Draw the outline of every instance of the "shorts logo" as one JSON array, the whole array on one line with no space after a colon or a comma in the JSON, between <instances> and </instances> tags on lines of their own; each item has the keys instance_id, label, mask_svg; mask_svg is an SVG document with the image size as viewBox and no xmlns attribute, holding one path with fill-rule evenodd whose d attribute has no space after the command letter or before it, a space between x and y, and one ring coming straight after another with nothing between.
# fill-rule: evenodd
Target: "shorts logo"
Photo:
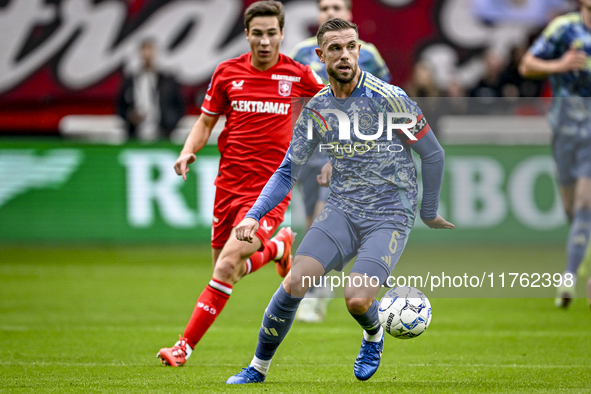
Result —
<instances>
[{"instance_id":1,"label":"shorts logo","mask_svg":"<svg viewBox=\"0 0 591 394\"><path fill-rule=\"evenodd\" d=\"M272 226L268 225L266 220L264 220L262 226L262 227L265 231L270 232L273 228Z\"/></svg>"},{"instance_id":2,"label":"shorts logo","mask_svg":"<svg viewBox=\"0 0 591 394\"><path fill-rule=\"evenodd\" d=\"M290 96L292 87L292 82L290 81L280 80L278 83L278 92L280 95L285 97Z\"/></svg>"},{"instance_id":3,"label":"shorts logo","mask_svg":"<svg viewBox=\"0 0 591 394\"><path fill-rule=\"evenodd\" d=\"M215 223L219 223L219 218L218 218L214 216L213 217L213 222Z\"/></svg>"},{"instance_id":4,"label":"shorts logo","mask_svg":"<svg viewBox=\"0 0 591 394\"><path fill-rule=\"evenodd\" d=\"M242 81L232 81L232 90L242 90L244 82L244 80L240 80Z\"/></svg>"},{"instance_id":5,"label":"shorts logo","mask_svg":"<svg viewBox=\"0 0 591 394\"><path fill-rule=\"evenodd\" d=\"M331 209L324 209L321 213L314 221L315 222L320 222L325 220L328 216L329 212L331 212Z\"/></svg>"}]
</instances>

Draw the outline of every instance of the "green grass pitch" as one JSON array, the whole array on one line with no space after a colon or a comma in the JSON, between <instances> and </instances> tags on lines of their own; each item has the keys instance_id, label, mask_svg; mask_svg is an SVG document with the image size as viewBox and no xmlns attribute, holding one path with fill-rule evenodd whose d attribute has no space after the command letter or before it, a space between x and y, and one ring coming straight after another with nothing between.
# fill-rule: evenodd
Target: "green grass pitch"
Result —
<instances>
[{"instance_id":1,"label":"green grass pitch","mask_svg":"<svg viewBox=\"0 0 591 394\"><path fill-rule=\"evenodd\" d=\"M432 324L422 337L406 341L387 337L381 366L375 376L367 382L358 382L353 375L353 363L360 345L361 330L347 312L342 299L332 300L325 323L315 325L296 323L277 353L265 383L243 387L225 386L224 381L251 361L263 311L280 280L271 265L238 283L226 308L198 346L187 364L181 368L163 367L155 356L159 348L172 345L183 330L198 295L212 275L208 246L136 246L0 247L0 392L44 393L137 392L255 392L459 393L591 393L591 312L584 299L578 299L568 311L556 310L551 299L440 299L430 297L433 310ZM561 267L564 253L562 247L463 247L429 248L408 246L402 262L450 264L469 264L472 260L485 258L505 261L534 254Z\"/></svg>"}]
</instances>

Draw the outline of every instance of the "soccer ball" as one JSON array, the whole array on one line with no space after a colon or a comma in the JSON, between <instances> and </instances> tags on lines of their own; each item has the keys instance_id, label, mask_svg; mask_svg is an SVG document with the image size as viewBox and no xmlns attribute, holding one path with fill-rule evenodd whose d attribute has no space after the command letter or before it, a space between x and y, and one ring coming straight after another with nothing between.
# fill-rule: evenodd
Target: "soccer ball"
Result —
<instances>
[{"instance_id":1,"label":"soccer ball","mask_svg":"<svg viewBox=\"0 0 591 394\"><path fill-rule=\"evenodd\" d=\"M416 337L423 333L429 325L431 320L432 314L430 302L424 294L416 288L410 287L396 287L388 291L383 297L380 302L379 313L379 322L387 333L399 339L408 339Z\"/></svg>"}]
</instances>

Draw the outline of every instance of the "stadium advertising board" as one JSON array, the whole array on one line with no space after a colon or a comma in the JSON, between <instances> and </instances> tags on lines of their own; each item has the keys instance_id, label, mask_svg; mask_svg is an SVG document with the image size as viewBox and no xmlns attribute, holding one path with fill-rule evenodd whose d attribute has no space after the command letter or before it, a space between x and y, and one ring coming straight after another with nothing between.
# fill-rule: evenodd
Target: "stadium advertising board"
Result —
<instances>
[{"instance_id":1,"label":"stadium advertising board","mask_svg":"<svg viewBox=\"0 0 591 394\"><path fill-rule=\"evenodd\" d=\"M115 101L123 73L138 67L137 50L142 40L154 38L160 51L159 65L174 74L183 86L189 103L198 103L190 107L190 112L197 112L215 68L220 62L248 51L242 24L242 12L253 0L220 0L201 2L178 0L112 0L99 2L90 0L32 0L2 2L0 6L0 35L4 38L0 57L0 130L57 133L59 120L67 114L115 114ZM503 51L512 47L517 37L525 38L538 27L530 24L515 25L509 28L503 24L486 23L467 7L465 0L358 0L353 2L354 21L359 25L360 38L375 45L382 55L391 72L393 84L403 86L411 75L414 62L420 58L438 66L435 77L439 86L444 86L456 75L465 86L473 86L480 79L483 60L481 54L489 48ZM285 36L281 49L286 55L300 42L316 32L316 1L285 0L286 21Z\"/></svg>"},{"instance_id":2,"label":"stadium advertising board","mask_svg":"<svg viewBox=\"0 0 591 394\"><path fill-rule=\"evenodd\" d=\"M119 146L77 144L54 141L3 141L0 146L0 241L43 240L129 242L189 242L197 240L207 241L210 237L214 191L213 181L217 172L218 154L216 146L207 146L198 156L185 182L173 172L173 167L179 147L164 143L155 145L130 144ZM554 180L554 166L548 146L473 146L446 146L446 168L439 212L457 226L453 232L429 232L421 221L417 221L411 238L413 242L487 242L492 241L515 242L563 242L566 231L566 222ZM294 191L290 220L295 227L303 224L305 215L298 194Z\"/></svg>"}]
</instances>

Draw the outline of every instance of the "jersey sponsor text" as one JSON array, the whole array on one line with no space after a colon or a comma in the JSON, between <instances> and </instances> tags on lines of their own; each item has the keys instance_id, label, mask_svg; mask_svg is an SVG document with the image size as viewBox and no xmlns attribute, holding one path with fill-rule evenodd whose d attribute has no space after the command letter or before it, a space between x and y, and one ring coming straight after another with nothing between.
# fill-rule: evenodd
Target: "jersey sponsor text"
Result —
<instances>
[{"instance_id":1,"label":"jersey sponsor text","mask_svg":"<svg viewBox=\"0 0 591 394\"><path fill-rule=\"evenodd\" d=\"M269 113L273 114L288 115L291 104L287 104L276 102L264 101L235 100L230 104L235 111L244 112Z\"/></svg>"}]
</instances>

